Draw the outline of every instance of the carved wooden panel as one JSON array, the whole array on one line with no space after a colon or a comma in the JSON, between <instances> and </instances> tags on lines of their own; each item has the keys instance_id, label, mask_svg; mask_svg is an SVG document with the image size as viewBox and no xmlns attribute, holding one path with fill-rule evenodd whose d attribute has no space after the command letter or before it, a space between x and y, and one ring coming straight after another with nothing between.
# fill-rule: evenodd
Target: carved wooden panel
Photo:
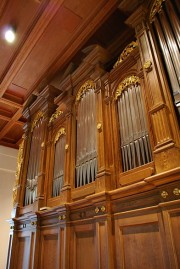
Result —
<instances>
[{"instance_id":1,"label":"carved wooden panel","mask_svg":"<svg viewBox=\"0 0 180 269\"><path fill-rule=\"evenodd\" d=\"M85 269L83 268L89 269L96 268L96 260L95 241L95 237L94 228L93 224L82 224L84 225L80 225L72 227L71 234L71 241L70 258L71 256L70 263L70 268L75 269Z\"/></svg>"}]
</instances>

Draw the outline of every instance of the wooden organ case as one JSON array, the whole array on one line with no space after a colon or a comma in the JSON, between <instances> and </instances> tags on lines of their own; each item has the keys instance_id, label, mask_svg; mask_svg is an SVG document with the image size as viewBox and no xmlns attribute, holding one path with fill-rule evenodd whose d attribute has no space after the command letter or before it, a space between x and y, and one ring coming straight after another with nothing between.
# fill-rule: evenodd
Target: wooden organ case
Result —
<instances>
[{"instance_id":1,"label":"wooden organ case","mask_svg":"<svg viewBox=\"0 0 180 269\"><path fill-rule=\"evenodd\" d=\"M163 8L173 16L175 24L171 26L175 33L173 37L177 41L177 17L171 1L151 1L150 14L141 5L129 18L126 22L135 29L136 37L122 52L111 71L107 72L104 66L112 59L108 51L96 45L79 67L62 81L58 89L48 85L31 105L23 111L28 121L24 128L25 132L20 147L18 158L18 169L13 193L14 201L13 217L10 222L11 226L7 268L62 269L92 269L96 268L109 269L180 269L180 245L179 241L180 219L180 142L177 107L179 93L177 77L179 70L175 50L177 50L178 42L162 55L163 42L167 39L165 47L174 42Z\"/></svg>"}]
</instances>

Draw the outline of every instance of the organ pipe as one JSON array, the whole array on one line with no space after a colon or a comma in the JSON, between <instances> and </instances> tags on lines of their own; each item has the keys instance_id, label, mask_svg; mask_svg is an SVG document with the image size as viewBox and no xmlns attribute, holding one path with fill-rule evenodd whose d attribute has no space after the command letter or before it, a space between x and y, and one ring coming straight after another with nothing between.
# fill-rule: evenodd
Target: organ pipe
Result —
<instances>
[{"instance_id":1,"label":"organ pipe","mask_svg":"<svg viewBox=\"0 0 180 269\"><path fill-rule=\"evenodd\" d=\"M53 185L52 196L54 197L59 196L64 183L64 169L65 151L65 135L64 128L62 128L61 127L60 132L58 135L59 137L57 142L55 138L55 143L54 162L54 168Z\"/></svg>"},{"instance_id":2,"label":"organ pipe","mask_svg":"<svg viewBox=\"0 0 180 269\"><path fill-rule=\"evenodd\" d=\"M37 196L37 191L38 177L40 160L41 146L43 139L44 141L43 128L43 118L41 117L36 123L36 124L32 131L32 135L30 151L29 158L28 168L27 177L26 187L25 194L25 200L24 204L27 205L32 204L35 200Z\"/></svg>"},{"instance_id":3,"label":"organ pipe","mask_svg":"<svg viewBox=\"0 0 180 269\"><path fill-rule=\"evenodd\" d=\"M77 115L77 137L76 160L76 188L90 183L94 181L96 176L97 170L97 162L96 129L96 119L95 94L93 88L89 88L88 90L84 92L78 104Z\"/></svg>"},{"instance_id":4,"label":"organ pipe","mask_svg":"<svg viewBox=\"0 0 180 269\"><path fill-rule=\"evenodd\" d=\"M119 125L121 140L121 151L122 155L123 171L126 171L145 164L151 161L152 159L148 133L147 126L145 118L145 114L142 100L141 91L139 83L130 84L132 83L128 84L118 96L117 107L119 121Z\"/></svg>"}]
</instances>

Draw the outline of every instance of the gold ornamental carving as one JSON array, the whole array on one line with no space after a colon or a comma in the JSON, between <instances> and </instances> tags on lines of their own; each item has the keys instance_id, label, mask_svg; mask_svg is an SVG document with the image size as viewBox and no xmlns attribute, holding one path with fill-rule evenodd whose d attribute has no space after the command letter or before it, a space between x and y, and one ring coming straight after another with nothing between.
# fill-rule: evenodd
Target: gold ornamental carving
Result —
<instances>
[{"instance_id":1,"label":"gold ornamental carving","mask_svg":"<svg viewBox=\"0 0 180 269\"><path fill-rule=\"evenodd\" d=\"M132 41L131 43L127 45L116 62L113 67L114 68L115 68L130 55L135 48L139 46L138 45L137 41Z\"/></svg>"},{"instance_id":2,"label":"gold ornamental carving","mask_svg":"<svg viewBox=\"0 0 180 269\"><path fill-rule=\"evenodd\" d=\"M143 66L144 69L147 73L151 71L152 69L152 62L149 60L145 62Z\"/></svg>"},{"instance_id":3,"label":"gold ornamental carving","mask_svg":"<svg viewBox=\"0 0 180 269\"><path fill-rule=\"evenodd\" d=\"M65 220L66 219L66 215L64 214L62 215L61 215L57 218L60 220Z\"/></svg>"},{"instance_id":4,"label":"gold ornamental carving","mask_svg":"<svg viewBox=\"0 0 180 269\"><path fill-rule=\"evenodd\" d=\"M168 197L168 192L164 191L161 192L161 197L165 199Z\"/></svg>"},{"instance_id":5,"label":"gold ornamental carving","mask_svg":"<svg viewBox=\"0 0 180 269\"><path fill-rule=\"evenodd\" d=\"M132 75L126 78L119 84L117 89L115 93L115 100L117 100L119 96L121 96L122 93L128 86L133 85L140 84L140 80L139 77L135 76L136 75Z\"/></svg>"},{"instance_id":6,"label":"gold ornamental carving","mask_svg":"<svg viewBox=\"0 0 180 269\"><path fill-rule=\"evenodd\" d=\"M59 140L60 136L65 135L66 135L65 128L61 127L63 128L60 128L56 135L54 140L54 144L57 144L55 143Z\"/></svg>"},{"instance_id":7,"label":"gold ornamental carving","mask_svg":"<svg viewBox=\"0 0 180 269\"><path fill-rule=\"evenodd\" d=\"M84 94L91 89L94 89L95 91L95 83L91 80L89 80L85 82L78 91L77 95L76 96L76 103L78 103L81 99Z\"/></svg>"},{"instance_id":8,"label":"gold ornamental carving","mask_svg":"<svg viewBox=\"0 0 180 269\"><path fill-rule=\"evenodd\" d=\"M15 184L13 188L13 206L15 206L15 205L17 201L16 202L17 194L17 189L19 182L19 178L22 164L23 160L23 156L24 144L25 135L22 136L22 141L19 146L19 148L17 160L17 170L15 176Z\"/></svg>"},{"instance_id":9,"label":"gold ornamental carving","mask_svg":"<svg viewBox=\"0 0 180 269\"><path fill-rule=\"evenodd\" d=\"M105 212L106 209L105 206L101 206L101 212Z\"/></svg>"},{"instance_id":10,"label":"gold ornamental carving","mask_svg":"<svg viewBox=\"0 0 180 269\"><path fill-rule=\"evenodd\" d=\"M154 18L156 14L156 13L160 13L162 9L162 3L166 0L155 0L153 4L151 9L149 18L150 22L151 23L152 23Z\"/></svg>"},{"instance_id":11,"label":"gold ornamental carving","mask_svg":"<svg viewBox=\"0 0 180 269\"><path fill-rule=\"evenodd\" d=\"M54 123L54 119L55 120L64 112L61 110L56 110L52 115L50 118L48 125L49 126L53 121Z\"/></svg>"},{"instance_id":12,"label":"gold ornamental carving","mask_svg":"<svg viewBox=\"0 0 180 269\"><path fill-rule=\"evenodd\" d=\"M65 150L68 151L69 147L69 145L67 143L65 146Z\"/></svg>"},{"instance_id":13,"label":"gold ornamental carving","mask_svg":"<svg viewBox=\"0 0 180 269\"><path fill-rule=\"evenodd\" d=\"M177 196L180 195L180 189L176 188L173 190L173 194Z\"/></svg>"},{"instance_id":14,"label":"gold ornamental carving","mask_svg":"<svg viewBox=\"0 0 180 269\"><path fill-rule=\"evenodd\" d=\"M100 133L102 130L102 125L103 124L99 123L97 125L97 129Z\"/></svg>"},{"instance_id":15,"label":"gold ornamental carving","mask_svg":"<svg viewBox=\"0 0 180 269\"><path fill-rule=\"evenodd\" d=\"M44 115L42 111L39 111L36 116L32 124L31 129L31 131L32 133L37 124L39 120L43 117L44 117Z\"/></svg>"},{"instance_id":16,"label":"gold ornamental carving","mask_svg":"<svg viewBox=\"0 0 180 269\"><path fill-rule=\"evenodd\" d=\"M98 207L95 208L95 212L97 215L99 211L100 211Z\"/></svg>"}]
</instances>

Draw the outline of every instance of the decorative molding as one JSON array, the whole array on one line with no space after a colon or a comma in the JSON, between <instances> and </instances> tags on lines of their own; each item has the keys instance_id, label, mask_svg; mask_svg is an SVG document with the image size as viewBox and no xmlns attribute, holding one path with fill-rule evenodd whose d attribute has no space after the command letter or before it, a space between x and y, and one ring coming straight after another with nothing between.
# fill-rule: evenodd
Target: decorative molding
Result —
<instances>
[{"instance_id":1,"label":"decorative molding","mask_svg":"<svg viewBox=\"0 0 180 269\"><path fill-rule=\"evenodd\" d=\"M95 82L94 84L93 80L89 80L85 82L78 91L77 95L76 96L76 101L74 102L78 103L86 92L91 89L94 89L95 91Z\"/></svg>"},{"instance_id":2,"label":"decorative molding","mask_svg":"<svg viewBox=\"0 0 180 269\"><path fill-rule=\"evenodd\" d=\"M54 144L56 144L56 143L59 139L61 135L66 135L65 128L61 127L57 133L54 140Z\"/></svg>"},{"instance_id":3,"label":"decorative molding","mask_svg":"<svg viewBox=\"0 0 180 269\"><path fill-rule=\"evenodd\" d=\"M48 125L48 127L51 123L55 122L53 121L55 120L64 112L61 110L56 110L52 115L50 118Z\"/></svg>"},{"instance_id":4,"label":"decorative molding","mask_svg":"<svg viewBox=\"0 0 180 269\"><path fill-rule=\"evenodd\" d=\"M149 60L145 62L143 66L144 69L147 73L151 71L152 69L152 62Z\"/></svg>"},{"instance_id":5,"label":"decorative molding","mask_svg":"<svg viewBox=\"0 0 180 269\"><path fill-rule=\"evenodd\" d=\"M137 41L132 41L131 43L127 45L116 62L113 67L114 68L115 68L130 55L135 48L139 46L138 45Z\"/></svg>"},{"instance_id":6,"label":"decorative molding","mask_svg":"<svg viewBox=\"0 0 180 269\"><path fill-rule=\"evenodd\" d=\"M23 156L24 144L25 134L23 134L22 138L22 142L20 143L19 148L17 159L17 170L15 176L15 184L13 188L13 206L15 206L15 205L17 201L16 202L17 194L17 188L19 183L19 179L21 168L23 161Z\"/></svg>"},{"instance_id":7,"label":"decorative molding","mask_svg":"<svg viewBox=\"0 0 180 269\"><path fill-rule=\"evenodd\" d=\"M44 117L44 115L42 111L39 111L36 115L31 127L31 131L32 133L37 124L39 120L43 117Z\"/></svg>"},{"instance_id":8,"label":"decorative molding","mask_svg":"<svg viewBox=\"0 0 180 269\"><path fill-rule=\"evenodd\" d=\"M135 84L140 84L140 78L134 75L132 75L126 78L119 84L117 89L115 93L115 100L119 99L118 98L125 89L129 86Z\"/></svg>"},{"instance_id":9,"label":"decorative molding","mask_svg":"<svg viewBox=\"0 0 180 269\"><path fill-rule=\"evenodd\" d=\"M162 9L162 3L166 0L155 0L152 6L150 13L149 19L150 23L152 23L154 18L156 14L156 13L160 13Z\"/></svg>"}]
</instances>

